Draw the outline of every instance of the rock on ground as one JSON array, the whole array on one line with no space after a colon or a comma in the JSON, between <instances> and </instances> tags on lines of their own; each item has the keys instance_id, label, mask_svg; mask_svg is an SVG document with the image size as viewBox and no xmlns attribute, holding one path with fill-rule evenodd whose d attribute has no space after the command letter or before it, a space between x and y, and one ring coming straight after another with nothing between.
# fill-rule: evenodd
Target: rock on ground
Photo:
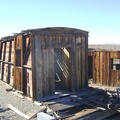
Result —
<instances>
[{"instance_id":1,"label":"rock on ground","mask_svg":"<svg viewBox=\"0 0 120 120\"><path fill-rule=\"evenodd\" d=\"M29 115L27 116L32 116L32 115L40 110L41 106L34 103L32 102L34 101L30 100L26 97L24 97L22 98L16 95L11 91L10 90L9 92L5 90L10 88L10 86L5 83L4 84L1 80L0 83L0 109L8 108L7 107L7 105L10 104L12 105L19 110L25 114ZM13 111L12 110L8 110L4 112L0 112L0 120L27 120ZM35 118L31 120L36 120L36 118Z\"/></svg>"}]
</instances>

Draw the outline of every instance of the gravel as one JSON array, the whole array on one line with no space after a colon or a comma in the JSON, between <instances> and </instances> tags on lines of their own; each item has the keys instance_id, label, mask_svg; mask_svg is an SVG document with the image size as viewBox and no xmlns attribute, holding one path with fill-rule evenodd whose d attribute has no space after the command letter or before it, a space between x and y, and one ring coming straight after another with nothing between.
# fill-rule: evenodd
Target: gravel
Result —
<instances>
[{"instance_id":1,"label":"gravel","mask_svg":"<svg viewBox=\"0 0 120 120\"><path fill-rule=\"evenodd\" d=\"M10 104L12 105L23 113L29 116L31 116L35 113L39 111L41 107L40 105L36 104L31 100L26 97L24 97L22 98L16 95L11 91L8 92L5 90L10 88L10 86L5 83L1 81L0 82L0 109L4 109L7 108L7 105ZM8 110L4 112L0 112L0 120L27 120L13 111L9 109L10 110ZM35 120L38 118L35 118L31 120Z\"/></svg>"}]
</instances>

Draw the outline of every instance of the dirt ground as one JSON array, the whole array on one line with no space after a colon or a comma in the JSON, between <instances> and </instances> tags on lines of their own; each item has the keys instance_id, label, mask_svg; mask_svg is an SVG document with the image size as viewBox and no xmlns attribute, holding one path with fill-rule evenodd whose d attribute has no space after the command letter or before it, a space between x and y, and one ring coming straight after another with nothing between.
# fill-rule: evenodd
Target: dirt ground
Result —
<instances>
[{"instance_id":1,"label":"dirt ground","mask_svg":"<svg viewBox=\"0 0 120 120\"><path fill-rule=\"evenodd\" d=\"M19 110L25 114L29 115L27 116L32 116L32 115L40 110L41 106L34 103L26 97L24 97L22 98L16 95L11 91L7 92L6 89L6 88L10 88L11 87L1 81L0 82L0 109L4 109L7 108L7 105L10 104L12 105ZM26 120L26 119L17 114L13 111L12 110L8 110L4 112L0 112L0 120ZM35 120L38 118L35 118L31 120Z\"/></svg>"},{"instance_id":2,"label":"dirt ground","mask_svg":"<svg viewBox=\"0 0 120 120\"><path fill-rule=\"evenodd\" d=\"M13 94L16 92L8 91L5 90L11 88L10 86L5 83L1 81L0 82L0 110L3 109L7 108L7 105L10 104L12 105L23 113L29 116L32 116L33 114L38 112L39 110L40 112L41 106L35 103L31 100L24 96L22 96L22 99L20 96ZM13 111L12 110L8 110L4 112L0 112L0 120L27 120ZM91 83L91 84L88 85L91 87L99 88L99 87L103 89L110 89L114 91L117 88L113 88L102 86L98 86ZM114 115L113 117L109 117L108 119L106 118L105 120L119 120L120 116L120 114L116 114L118 115ZM37 117L34 118L30 120L37 120Z\"/></svg>"}]
</instances>

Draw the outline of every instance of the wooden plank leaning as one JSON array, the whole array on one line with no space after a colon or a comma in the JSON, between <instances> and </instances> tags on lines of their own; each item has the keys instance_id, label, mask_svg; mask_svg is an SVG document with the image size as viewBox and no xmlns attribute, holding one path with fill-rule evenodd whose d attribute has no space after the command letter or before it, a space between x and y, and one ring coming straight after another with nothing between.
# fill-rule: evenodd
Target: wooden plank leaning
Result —
<instances>
[{"instance_id":1,"label":"wooden plank leaning","mask_svg":"<svg viewBox=\"0 0 120 120\"><path fill-rule=\"evenodd\" d=\"M45 106L41 107L41 109L37 112L30 116L27 115L23 113L13 106L14 105L8 104L7 107L12 110L19 115L27 119L31 119L35 117L39 111L40 112L41 112L45 110L47 108Z\"/></svg>"}]
</instances>

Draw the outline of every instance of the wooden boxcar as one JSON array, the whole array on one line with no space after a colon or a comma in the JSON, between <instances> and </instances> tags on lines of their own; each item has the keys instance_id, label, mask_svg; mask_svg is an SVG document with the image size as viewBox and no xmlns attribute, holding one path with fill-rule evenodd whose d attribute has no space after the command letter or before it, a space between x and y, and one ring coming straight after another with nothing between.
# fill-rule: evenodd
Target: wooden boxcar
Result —
<instances>
[{"instance_id":1,"label":"wooden boxcar","mask_svg":"<svg viewBox=\"0 0 120 120\"><path fill-rule=\"evenodd\" d=\"M88 69L89 77L92 77L93 78L93 82L97 84L108 86L110 86L119 87L120 85L120 53L119 49L120 51L120 46L108 45L89 45L89 49L88 54L89 57L88 62L89 60L88 65Z\"/></svg>"},{"instance_id":2,"label":"wooden boxcar","mask_svg":"<svg viewBox=\"0 0 120 120\"><path fill-rule=\"evenodd\" d=\"M14 48L14 58L13 87L18 90L23 91L23 93L33 98L34 99L40 100L42 98L50 96L55 94L55 92L59 92L65 90L75 91L79 89L88 85L88 32L86 31L81 30L77 29L60 27L55 27L51 28L47 28L37 29L27 30L23 31L15 36L14 37L14 46L12 49ZM3 58L5 58L4 55Z\"/></svg>"}]
</instances>

